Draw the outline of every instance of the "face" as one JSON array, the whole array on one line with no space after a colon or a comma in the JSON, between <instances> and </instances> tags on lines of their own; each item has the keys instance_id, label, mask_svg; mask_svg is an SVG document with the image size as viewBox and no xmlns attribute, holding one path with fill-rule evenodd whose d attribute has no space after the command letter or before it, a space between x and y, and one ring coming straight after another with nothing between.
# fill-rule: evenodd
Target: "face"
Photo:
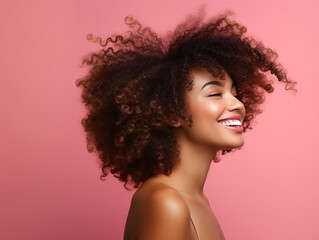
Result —
<instances>
[{"instance_id":1,"label":"face","mask_svg":"<svg viewBox=\"0 0 319 240\"><path fill-rule=\"evenodd\" d=\"M215 78L205 69L191 70L191 77L193 77L194 83L192 90L186 93L186 98L193 123L192 127L189 127L186 122L182 124L182 130L187 139L197 144L206 145L210 148L217 150L226 150L240 147L244 144L244 140L242 132L243 129L241 125L245 115L245 109L243 103L236 98L237 92L232 80L227 73L224 80Z\"/></svg>"}]
</instances>

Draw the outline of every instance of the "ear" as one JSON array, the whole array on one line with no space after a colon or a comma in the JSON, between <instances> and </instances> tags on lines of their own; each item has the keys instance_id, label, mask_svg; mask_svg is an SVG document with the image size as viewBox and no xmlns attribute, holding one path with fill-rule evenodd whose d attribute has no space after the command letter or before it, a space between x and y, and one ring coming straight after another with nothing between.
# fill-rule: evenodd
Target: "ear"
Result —
<instances>
[{"instance_id":1,"label":"ear","mask_svg":"<svg viewBox=\"0 0 319 240\"><path fill-rule=\"evenodd\" d=\"M180 119L173 119L169 121L169 125L173 127L178 128L181 126L181 122Z\"/></svg>"}]
</instances>

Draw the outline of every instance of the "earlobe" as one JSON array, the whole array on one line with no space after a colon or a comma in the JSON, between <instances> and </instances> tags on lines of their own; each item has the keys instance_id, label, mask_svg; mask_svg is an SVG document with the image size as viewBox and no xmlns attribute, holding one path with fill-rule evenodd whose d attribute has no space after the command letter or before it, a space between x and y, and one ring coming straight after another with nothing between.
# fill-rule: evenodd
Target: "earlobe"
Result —
<instances>
[{"instance_id":1,"label":"earlobe","mask_svg":"<svg viewBox=\"0 0 319 240\"><path fill-rule=\"evenodd\" d=\"M171 126L178 128L182 126L181 125L180 122L176 122L176 123Z\"/></svg>"},{"instance_id":2,"label":"earlobe","mask_svg":"<svg viewBox=\"0 0 319 240\"><path fill-rule=\"evenodd\" d=\"M178 128L182 125L181 124L180 120L174 119L175 120L170 120L169 125L173 127Z\"/></svg>"}]
</instances>

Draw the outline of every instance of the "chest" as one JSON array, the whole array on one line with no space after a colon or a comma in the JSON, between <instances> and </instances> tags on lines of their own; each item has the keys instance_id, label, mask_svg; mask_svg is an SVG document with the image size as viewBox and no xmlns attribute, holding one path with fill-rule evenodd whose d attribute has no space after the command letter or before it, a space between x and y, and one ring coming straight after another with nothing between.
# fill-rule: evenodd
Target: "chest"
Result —
<instances>
[{"instance_id":1,"label":"chest","mask_svg":"<svg viewBox=\"0 0 319 240\"><path fill-rule=\"evenodd\" d=\"M202 203L190 203L189 206L192 218L198 233L199 237L200 240L225 240L222 230L218 221L215 215L209 206L209 205Z\"/></svg>"}]
</instances>

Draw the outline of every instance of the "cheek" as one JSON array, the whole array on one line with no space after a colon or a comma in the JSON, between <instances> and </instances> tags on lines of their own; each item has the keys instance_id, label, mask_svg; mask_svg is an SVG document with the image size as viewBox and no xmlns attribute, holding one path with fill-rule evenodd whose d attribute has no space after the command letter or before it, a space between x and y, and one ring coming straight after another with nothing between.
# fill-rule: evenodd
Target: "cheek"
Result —
<instances>
[{"instance_id":1,"label":"cheek","mask_svg":"<svg viewBox=\"0 0 319 240\"><path fill-rule=\"evenodd\" d=\"M210 104L208 105L206 110L207 114L209 114L216 117L217 118L223 111L224 110L222 106L220 105L214 104Z\"/></svg>"},{"instance_id":2,"label":"cheek","mask_svg":"<svg viewBox=\"0 0 319 240\"><path fill-rule=\"evenodd\" d=\"M193 119L195 122L195 119L202 121L206 120L210 121L215 120L221 115L224 109L223 108L220 104L216 104L205 102L201 102L201 103L197 105L192 107Z\"/></svg>"}]
</instances>

